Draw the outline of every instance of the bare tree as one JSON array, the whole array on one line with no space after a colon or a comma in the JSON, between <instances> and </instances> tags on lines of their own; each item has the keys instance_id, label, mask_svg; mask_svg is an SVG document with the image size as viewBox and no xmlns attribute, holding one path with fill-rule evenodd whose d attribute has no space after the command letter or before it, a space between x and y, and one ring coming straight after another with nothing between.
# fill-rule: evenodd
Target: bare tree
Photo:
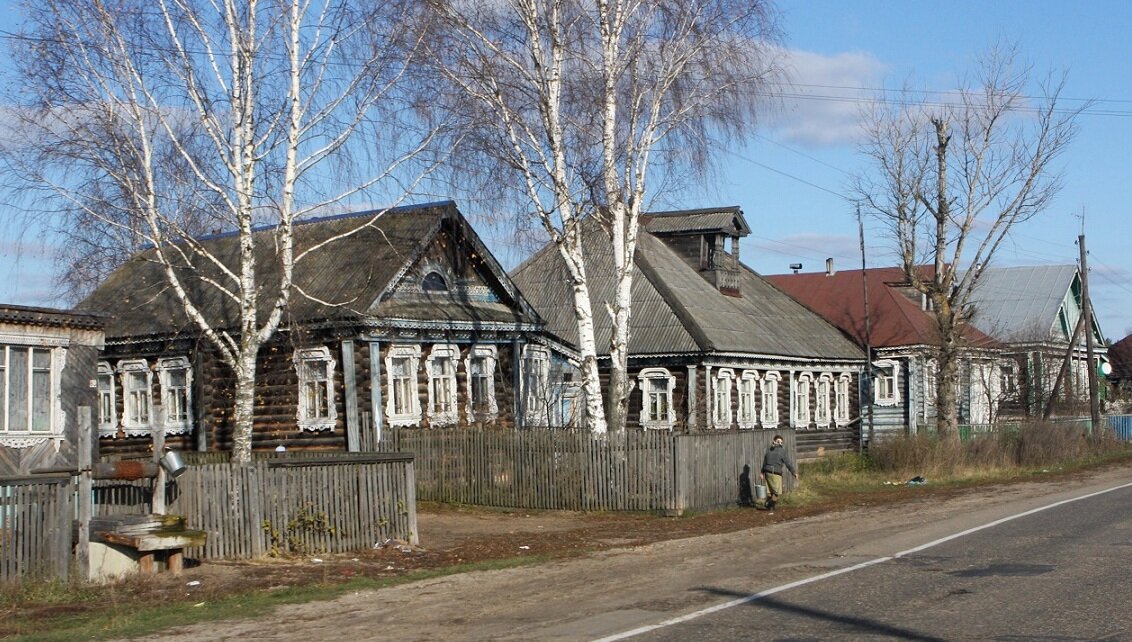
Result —
<instances>
[{"instance_id":1,"label":"bare tree","mask_svg":"<svg viewBox=\"0 0 1132 642\"><path fill-rule=\"evenodd\" d=\"M7 157L18 174L91 243L86 256L106 256L110 266L135 247L150 246L184 312L236 374L233 461L250 461L257 353L280 326L293 293L292 270L307 254L294 251L293 225L306 214L349 199L363 198L391 183L419 174L405 169L436 133L398 97L405 70L412 63L414 2L359 3L334 0L38 0L25 5L29 25L16 56L20 76L13 111L18 120L8 138ZM193 277L238 308L237 319L213 320L186 282ZM255 225L274 224L269 250L281 278L269 286L257 273ZM195 236L208 229L234 230L240 241L236 264L210 252ZM410 187L399 183L381 196L398 198ZM379 160L380 150L395 150Z\"/></svg>"},{"instance_id":2,"label":"bare tree","mask_svg":"<svg viewBox=\"0 0 1132 642\"><path fill-rule=\"evenodd\" d=\"M1054 162L1074 138L1076 118L1087 105L1068 110L1058 103L1065 80L1040 83L1040 96L1032 97L1025 92L1031 88L1031 69L1019 65L1014 47L995 49L981 60L975 76L946 100L905 100L898 103L877 102L868 117L862 151L872 164L856 181L855 190L866 213L880 221L892 236L906 278L929 301L938 335L937 428L941 435L958 438L957 390L963 330L971 312L968 303L984 267L992 261L1005 238L1015 227L1042 213L1062 185Z\"/></svg>"},{"instance_id":3,"label":"bare tree","mask_svg":"<svg viewBox=\"0 0 1132 642\"><path fill-rule=\"evenodd\" d=\"M624 428L632 383L627 371L634 261L640 217L654 183L665 181L681 170L705 170L713 159L715 142L733 143L753 121L763 85L776 74L773 52L778 33L770 2L763 0L432 0L437 29L430 41L439 79L454 90L437 98L437 104L465 135L457 173L478 189L519 206L552 241L568 270L578 331L586 423L595 434ZM612 251L614 294L609 301L596 301L583 244L585 220L600 224ZM598 373L594 306L603 304L612 324L610 381L605 405Z\"/></svg>"}]
</instances>

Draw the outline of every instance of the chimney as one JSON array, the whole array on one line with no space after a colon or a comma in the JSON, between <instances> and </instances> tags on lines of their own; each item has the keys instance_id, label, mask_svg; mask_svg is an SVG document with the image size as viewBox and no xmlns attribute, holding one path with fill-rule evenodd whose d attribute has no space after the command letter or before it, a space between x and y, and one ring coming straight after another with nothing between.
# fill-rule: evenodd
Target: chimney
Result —
<instances>
[{"instance_id":1,"label":"chimney","mask_svg":"<svg viewBox=\"0 0 1132 642\"><path fill-rule=\"evenodd\" d=\"M833 265L833 261L834 261L832 257L826 259L826 276L833 276L835 273Z\"/></svg>"},{"instance_id":2,"label":"chimney","mask_svg":"<svg viewBox=\"0 0 1132 642\"><path fill-rule=\"evenodd\" d=\"M794 275L799 273L804 266L800 263L793 263L788 267L793 271Z\"/></svg>"}]
</instances>

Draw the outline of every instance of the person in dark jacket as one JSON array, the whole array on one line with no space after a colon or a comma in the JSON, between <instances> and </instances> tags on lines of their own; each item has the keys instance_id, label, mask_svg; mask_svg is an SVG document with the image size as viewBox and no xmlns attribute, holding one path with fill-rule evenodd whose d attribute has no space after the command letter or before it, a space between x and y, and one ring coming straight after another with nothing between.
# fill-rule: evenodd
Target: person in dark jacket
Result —
<instances>
[{"instance_id":1,"label":"person in dark jacket","mask_svg":"<svg viewBox=\"0 0 1132 642\"><path fill-rule=\"evenodd\" d=\"M784 441L782 435L774 435L772 444L765 454L759 477L765 481L768 491L768 496L766 502L766 508L771 511L776 504L777 499L783 493L783 475L788 470L796 480L800 479L794 464L790 461L784 446Z\"/></svg>"}]
</instances>

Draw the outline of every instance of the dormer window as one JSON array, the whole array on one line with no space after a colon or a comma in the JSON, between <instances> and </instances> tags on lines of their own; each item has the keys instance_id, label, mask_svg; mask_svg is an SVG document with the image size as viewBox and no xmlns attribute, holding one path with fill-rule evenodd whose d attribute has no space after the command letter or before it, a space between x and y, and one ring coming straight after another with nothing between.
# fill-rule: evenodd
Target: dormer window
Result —
<instances>
[{"instance_id":1,"label":"dormer window","mask_svg":"<svg viewBox=\"0 0 1132 642\"><path fill-rule=\"evenodd\" d=\"M443 276L438 271L430 271L424 278L421 283L421 290L424 292L443 292L448 291L449 287Z\"/></svg>"}]
</instances>

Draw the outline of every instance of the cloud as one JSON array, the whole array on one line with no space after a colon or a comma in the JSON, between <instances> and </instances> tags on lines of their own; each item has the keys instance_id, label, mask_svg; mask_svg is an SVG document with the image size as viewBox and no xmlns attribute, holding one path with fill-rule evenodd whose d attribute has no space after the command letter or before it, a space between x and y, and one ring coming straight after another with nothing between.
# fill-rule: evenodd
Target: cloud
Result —
<instances>
[{"instance_id":1,"label":"cloud","mask_svg":"<svg viewBox=\"0 0 1132 642\"><path fill-rule=\"evenodd\" d=\"M782 53L787 79L779 88L779 109L770 115L768 122L776 137L784 141L819 147L853 144L859 136L861 108L872 98L876 88L881 87L889 67L870 54L863 52L846 52L830 56L801 50L789 50Z\"/></svg>"}]
</instances>

